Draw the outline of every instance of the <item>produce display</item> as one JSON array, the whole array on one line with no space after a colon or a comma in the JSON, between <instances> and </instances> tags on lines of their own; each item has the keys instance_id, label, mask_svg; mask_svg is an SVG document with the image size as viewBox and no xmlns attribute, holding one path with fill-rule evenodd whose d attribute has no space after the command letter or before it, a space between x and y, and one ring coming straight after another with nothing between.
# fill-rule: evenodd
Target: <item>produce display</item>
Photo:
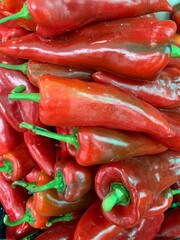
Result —
<instances>
[{"instance_id":1,"label":"produce display","mask_svg":"<svg viewBox=\"0 0 180 240\"><path fill-rule=\"evenodd\" d=\"M0 0L0 168L0 239L13 240L159 240L171 240L180 239L180 2L171 5L167 0L114 1L108 0L99 1L95 0ZM159 12L169 13L169 19L161 19L157 16Z\"/></svg>"}]
</instances>

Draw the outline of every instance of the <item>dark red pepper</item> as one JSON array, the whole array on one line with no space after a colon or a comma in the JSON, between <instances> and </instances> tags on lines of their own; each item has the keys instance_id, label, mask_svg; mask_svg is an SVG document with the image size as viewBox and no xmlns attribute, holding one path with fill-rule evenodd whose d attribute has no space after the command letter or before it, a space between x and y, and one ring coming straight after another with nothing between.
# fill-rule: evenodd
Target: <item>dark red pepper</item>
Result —
<instances>
[{"instance_id":1,"label":"dark red pepper","mask_svg":"<svg viewBox=\"0 0 180 240\"><path fill-rule=\"evenodd\" d=\"M37 164L25 177L26 180L31 183L36 182L38 179L38 177L40 173L42 170Z\"/></svg>"},{"instance_id":2,"label":"dark red pepper","mask_svg":"<svg viewBox=\"0 0 180 240\"><path fill-rule=\"evenodd\" d=\"M170 18L176 23L177 27L177 33L180 33L180 3L178 3L173 6L173 10L170 15Z\"/></svg>"},{"instance_id":3,"label":"dark red pepper","mask_svg":"<svg viewBox=\"0 0 180 240\"><path fill-rule=\"evenodd\" d=\"M66 2L66 1L61 2L57 1L49 0L38 0L40 1L32 0L27 0L24 5L21 11L15 15L10 18L4 19L4 21L21 18L29 19L33 19L37 25L36 31L43 37L50 37L58 35L63 33L80 27L86 24L98 21L109 20L131 17L139 16L160 11L171 11L172 8L169 3L165 0L155 0L150 2L148 1L139 1L138 4L132 1L130 3L126 1L122 1L114 2L107 0L101 2L91 1L83 2L79 0ZM84 13L84 9L89 9L88 14ZM43 5L43 11L41 10Z\"/></svg>"},{"instance_id":4,"label":"dark red pepper","mask_svg":"<svg viewBox=\"0 0 180 240\"><path fill-rule=\"evenodd\" d=\"M155 154L166 151L168 149L152 139L146 135L142 133L123 131L105 128L95 127L79 127L72 132L72 133L67 135L54 133L42 128L23 122L20 126L31 130L35 133L40 135L62 141L67 142L73 146L74 152L71 151L72 155L74 153L77 163L84 166L90 166L90 165L106 163L119 161L121 159L125 159L136 156L148 155Z\"/></svg>"},{"instance_id":5,"label":"dark red pepper","mask_svg":"<svg viewBox=\"0 0 180 240\"><path fill-rule=\"evenodd\" d=\"M105 71L124 76L134 78L146 79L151 78L158 74L169 62L170 56L177 57L179 56L179 48L173 45L170 45L170 41L177 30L174 22L169 20L165 21L159 20L152 18L132 18L108 22L101 22L86 26L76 31L65 34L55 39L47 40L43 39L36 34L30 34L12 41L10 40L0 44L0 50L12 56L57 64L58 65L89 69L100 71Z\"/></svg>"},{"instance_id":6,"label":"dark red pepper","mask_svg":"<svg viewBox=\"0 0 180 240\"><path fill-rule=\"evenodd\" d=\"M150 105L138 99L126 92L115 87L93 82L86 82L74 79L68 80L70 79L61 78L49 75L43 75L38 81L40 93L30 94L22 93L25 89L24 85L19 87L19 88L9 95L9 99L24 99L39 102L39 117L42 123L53 126L98 126L124 130L137 131L155 134L159 136L168 137L175 135L173 131L170 128L166 120L164 119L159 111Z\"/></svg>"},{"instance_id":7,"label":"dark red pepper","mask_svg":"<svg viewBox=\"0 0 180 240\"><path fill-rule=\"evenodd\" d=\"M146 80L138 80L128 79L120 76L116 76L109 73L101 72L94 73L92 77L97 82L102 83L109 84L116 87L126 91L132 94L136 97L156 107L165 108L170 108L175 107L180 105L180 93L179 95L180 87L180 69L173 67L167 67L161 71L157 76L152 79L152 81Z\"/></svg>"},{"instance_id":8,"label":"dark red pepper","mask_svg":"<svg viewBox=\"0 0 180 240\"><path fill-rule=\"evenodd\" d=\"M5 179L9 181L13 181L20 180L27 174L30 172L35 165L35 161L34 160L30 154L25 144L23 143L21 143L21 144L14 149L14 150L6 152L2 155L2 158L3 166L0 166L0 171L3 172L2 174Z\"/></svg>"},{"instance_id":9,"label":"dark red pepper","mask_svg":"<svg viewBox=\"0 0 180 240\"><path fill-rule=\"evenodd\" d=\"M132 227L139 223L139 222L148 211L151 208L155 205L160 194L168 187L175 183L179 178L180 171L179 156L179 152L171 151L166 151L165 153L161 153L153 156L144 156L131 159L122 160L116 163L103 164L98 171L95 178L95 187L97 194L103 201L102 205L103 209L103 215L111 222L123 228Z\"/></svg>"},{"instance_id":10,"label":"dark red pepper","mask_svg":"<svg viewBox=\"0 0 180 240\"><path fill-rule=\"evenodd\" d=\"M180 190L180 181L179 179L176 183L171 186L172 189L176 190ZM180 204L180 194L175 194L177 195L174 195L173 201L175 202L179 202Z\"/></svg>"}]
</instances>

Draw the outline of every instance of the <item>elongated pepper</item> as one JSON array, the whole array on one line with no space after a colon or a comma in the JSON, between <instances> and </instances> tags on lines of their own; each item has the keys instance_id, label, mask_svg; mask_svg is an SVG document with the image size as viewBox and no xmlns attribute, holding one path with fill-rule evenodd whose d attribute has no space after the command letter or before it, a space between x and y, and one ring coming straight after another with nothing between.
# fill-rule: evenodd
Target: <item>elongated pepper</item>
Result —
<instances>
[{"instance_id":1,"label":"elongated pepper","mask_svg":"<svg viewBox=\"0 0 180 240\"><path fill-rule=\"evenodd\" d=\"M98 21L109 20L131 17L139 16L159 11L170 11L173 9L170 5L166 0L140 1L136 3L132 1L130 3L126 1L113 1L105 0L101 2L96 0L83 2L79 0L75 1L71 0L67 2L66 1L40 0L39 1L33 0L27 0L24 5L21 11L17 14L0 22L0 23L9 20L21 18L29 19L33 19L37 25L36 31L43 37L50 37L61 34L67 31L75 29L87 24ZM84 14L84 9L89 9L89 14Z\"/></svg>"},{"instance_id":2,"label":"elongated pepper","mask_svg":"<svg viewBox=\"0 0 180 240\"><path fill-rule=\"evenodd\" d=\"M159 111L150 105L136 98L130 94L113 86L106 86L103 84L91 82L86 82L74 79L69 80L65 78L61 78L49 75L44 75L38 79L38 83L40 94L30 94L22 93L25 89L23 85L13 91L15 92L9 95L9 99L18 99L31 100L39 102L39 117L42 123L53 126L98 126L124 130L137 131L149 133L165 137L169 137L174 135L174 133L170 128L166 120L164 119Z\"/></svg>"},{"instance_id":3,"label":"elongated pepper","mask_svg":"<svg viewBox=\"0 0 180 240\"><path fill-rule=\"evenodd\" d=\"M102 204L103 214L107 219L118 226L126 228L135 226L143 217L151 207L156 204L158 197L161 193L163 191L177 181L180 175L180 157L179 152L171 151L166 151L166 152L151 156L144 156L131 159L122 160L116 163L111 163L102 165L96 175L95 180L95 187L97 195L103 200Z\"/></svg>"},{"instance_id":4,"label":"elongated pepper","mask_svg":"<svg viewBox=\"0 0 180 240\"><path fill-rule=\"evenodd\" d=\"M21 58L35 60L57 64L58 65L89 69L100 71L104 71L133 78L150 79L159 73L169 62L170 56L175 57L179 57L179 48L173 45L169 45L171 40L176 31L176 26L174 22L170 21L162 21L152 18L135 18L106 22L101 22L86 26L76 31L65 34L55 39L44 40L36 34L29 34L15 40L10 40L0 44L0 50L9 55Z\"/></svg>"}]
</instances>

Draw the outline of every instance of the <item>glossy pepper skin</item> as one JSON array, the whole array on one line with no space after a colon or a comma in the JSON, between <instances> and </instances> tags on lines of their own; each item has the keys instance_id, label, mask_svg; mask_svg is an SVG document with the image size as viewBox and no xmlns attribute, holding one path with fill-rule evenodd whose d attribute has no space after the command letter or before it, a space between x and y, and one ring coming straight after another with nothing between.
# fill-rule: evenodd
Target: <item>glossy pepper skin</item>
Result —
<instances>
[{"instance_id":1,"label":"glossy pepper skin","mask_svg":"<svg viewBox=\"0 0 180 240\"><path fill-rule=\"evenodd\" d=\"M165 214L165 218L163 222L162 223L160 230L157 234L156 238L154 239L158 240L162 240L177 239L180 237L180 207L167 211Z\"/></svg>"},{"instance_id":2,"label":"glossy pepper skin","mask_svg":"<svg viewBox=\"0 0 180 240\"><path fill-rule=\"evenodd\" d=\"M97 198L93 191L88 192L85 196L78 200L73 202L69 202L62 200L58 197L57 192L54 188L49 190L43 191L42 192L34 193L34 206L36 211L41 215L48 217L55 216L59 216L68 213L76 211L84 210L84 209L88 208L89 205L94 202ZM52 180L52 178L51 178L42 172L39 176L37 185L40 186Z\"/></svg>"},{"instance_id":3,"label":"glossy pepper skin","mask_svg":"<svg viewBox=\"0 0 180 240\"><path fill-rule=\"evenodd\" d=\"M171 19L176 23L177 27L177 32L179 35L180 31L180 3L178 3L173 6L173 10L170 15Z\"/></svg>"},{"instance_id":4,"label":"glossy pepper skin","mask_svg":"<svg viewBox=\"0 0 180 240\"><path fill-rule=\"evenodd\" d=\"M73 240L85 240L83 239L90 240L96 240L94 239L103 240L111 239L115 236L120 232L124 230L123 229L109 222L103 215L101 211L101 201L97 200L88 208L80 219L77 225L74 235Z\"/></svg>"},{"instance_id":5,"label":"glossy pepper skin","mask_svg":"<svg viewBox=\"0 0 180 240\"><path fill-rule=\"evenodd\" d=\"M144 79L153 77L157 74L168 64L171 53L171 47L169 43L176 31L176 26L174 22L169 20L165 21L159 20L152 18L135 18L130 19L123 19L115 21L95 23L95 24L86 26L76 31L65 34L55 39L47 40L43 39L36 34L29 34L16 40L8 41L0 44L0 50L12 56L15 56L20 58L29 59L52 63L59 65L75 67L110 72L118 75L122 75L127 77Z\"/></svg>"},{"instance_id":6,"label":"glossy pepper skin","mask_svg":"<svg viewBox=\"0 0 180 240\"><path fill-rule=\"evenodd\" d=\"M2 0L2 6L4 10L12 13L18 12L22 7L25 1L26 0L15 0L17 1L9 0Z\"/></svg>"},{"instance_id":7,"label":"glossy pepper skin","mask_svg":"<svg viewBox=\"0 0 180 240\"><path fill-rule=\"evenodd\" d=\"M22 143L18 146L14 149L14 150L6 152L2 155L2 158L3 166L0 167L0 171L2 171L2 174L4 178L8 181L12 181L21 180L24 176L30 172L35 165L35 161L34 160L30 154L25 144L26 143Z\"/></svg>"},{"instance_id":8,"label":"glossy pepper skin","mask_svg":"<svg viewBox=\"0 0 180 240\"><path fill-rule=\"evenodd\" d=\"M132 17L139 16L158 11L171 11L172 7L168 3L166 0L155 0L150 2L148 1L139 1L137 4L133 1L128 2L124 1L113 2L108 0L101 2L96 0L83 2L81 1L73 1L65 2L67 1L47 0L42 0L38 1L34 0L27 0L22 13L27 15L27 18L32 18L37 25L36 31L43 37L50 37L58 35L71 30L76 29L86 24L92 23L97 21L110 20L122 18ZM84 9L89 9L89 15L83 13ZM93 10L96 9L96 11Z\"/></svg>"},{"instance_id":9,"label":"glossy pepper skin","mask_svg":"<svg viewBox=\"0 0 180 240\"><path fill-rule=\"evenodd\" d=\"M0 111L0 147L0 155L4 154L6 152L14 150L15 146L16 147L23 141L22 134L18 132L13 128L9 124L2 113Z\"/></svg>"},{"instance_id":10,"label":"glossy pepper skin","mask_svg":"<svg viewBox=\"0 0 180 240\"><path fill-rule=\"evenodd\" d=\"M25 177L26 181L28 181L30 183L36 182L38 179L38 177L40 173L42 170L37 164Z\"/></svg>"},{"instance_id":11,"label":"glossy pepper skin","mask_svg":"<svg viewBox=\"0 0 180 240\"><path fill-rule=\"evenodd\" d=\"M157 110L148 104L134 97L128 93L111 86L106 86L102 84L91 82L84 82L74 79L70 81L66 79L55 77L50 75L44 75L38 80L38 84L40 92L39 115L41 122L46 125L59 126L99 126L132 131L140 131L170 137L173 133L166 121ZM130 119L131 123L126 120Z\"/></svg>"},{"instance_id":12,"label":"glossy pepper skin","mask_svg":"<svg viewBox=\"0 0 180 240\"><path fill-rule=\"evenodd\" d=\"M125 78L118 76L113 75L109 73L103 72L98 72L93 74L93 79L97 82L111 85L121 89L127 91L132 94L136 97L156 107L163 108L170 108L175 107L180 105L180 70L174 67L166 67L155 77L151 81L147 80L134 80Z\"/></svg>"},{"instance_id":13,"label":"glossy pepper skin","mask_svg":"<svg viewBox=\"0 0 180 240\"><path fill-rule=\"evenodd\" d=\"M138 225L134 227L129 229L125 229L119 233L117 234L118 235L111 240L132 240L130 239L137 240L141 240L145 238L148 240L150 240L154 239L157 233L160 229L162 223L164 219L164 214L162 213L155 215L155 216L143 219L142 220Z\"/></svg>"},{"instance_id":14,"label":"glossy pepper skin","mask_svg":"<svg viewBox=\"0 0 180 240\"><path fill-rule=\"evenodd\" d=\"M103 214L108 220L117 225L123 228L127 228L132 227L139 223L146 213L147 217L148 210L153 207L156 203L159 196L166 188L170 186L174 183L179 179L180 170L180 163L179 152L171 151L166 151L165 153L161 153L153 156L145 156L129 159L123 160L116 163L111 163L102 165L99 169L96 175L95 180L95 186L96 192L100 199L103 200L107 195L110 190L110 187L113 187L114 183L123 183L129 192L130 201L128 205L126 206L116 204L110 211L102 210Z\"/></svg>"},{"instance_id":15,"label":"glossy pepper skin","mask_svg":"<svg viewBox=\"0 0 180 240\"><path fill-rule=\"evenodd\" d=\"M52 176L54 171L54 166L56 162L55 155L55 143L53 139L48 139L44 137L36 135L30 131L26 131L24 134L24 141L31 155L34 159L36 163L47 175Z\"/></svg>"}]
</instances>

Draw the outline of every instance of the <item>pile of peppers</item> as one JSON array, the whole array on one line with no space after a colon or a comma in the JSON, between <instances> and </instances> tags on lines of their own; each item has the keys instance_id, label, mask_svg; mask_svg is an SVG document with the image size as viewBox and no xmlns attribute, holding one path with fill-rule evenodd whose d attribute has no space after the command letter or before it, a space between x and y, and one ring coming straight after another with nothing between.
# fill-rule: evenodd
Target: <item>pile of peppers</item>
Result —
<instances>
[{"instance_id":1,"label":"pile of peppers","mask_svg":"<svg viewBox=\"0 0 180 240\"><path fill-rule=\"evenodd\" d=\"M62 239L77 240L149 240L180 239L180 3L174 6L170 5L167 0L114 1L80 0L0 0L0 156L0 203L2 214L0 225L0 237L9 240L57 240ZM160 20L157 16L156 12L169 12L170 20Z\"/></svg>"}]
</instances>

